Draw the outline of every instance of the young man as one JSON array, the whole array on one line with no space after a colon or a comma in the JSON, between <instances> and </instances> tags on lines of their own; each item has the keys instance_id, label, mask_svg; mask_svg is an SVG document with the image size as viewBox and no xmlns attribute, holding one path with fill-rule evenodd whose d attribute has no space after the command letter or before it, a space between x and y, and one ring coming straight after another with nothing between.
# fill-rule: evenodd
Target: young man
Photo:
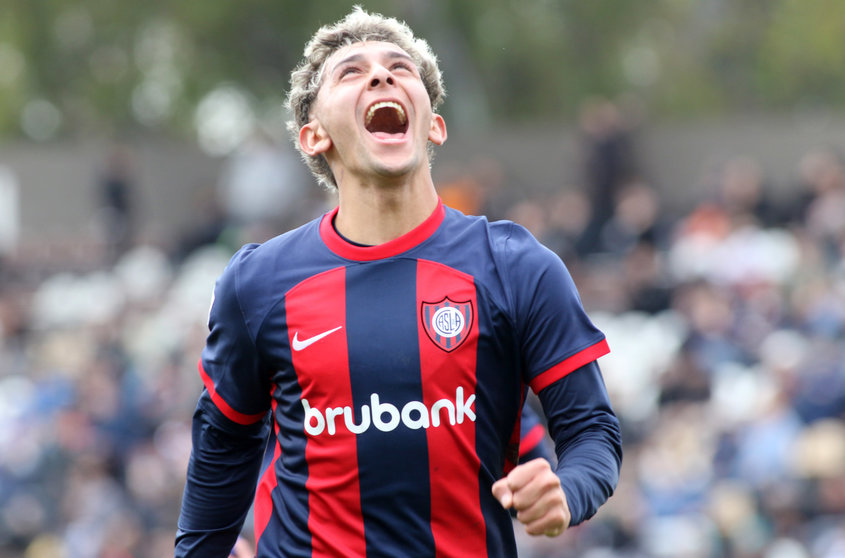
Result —
<instances>
[{"instance_id":1,"label":"young man","mask_svg":"<svg viewBox=\"0 0 845 558\"><path fill-rule=\"evenodd\" d=\"M292 73L290 98L298 147L317 179L338 191L339 207L321 218L260 245L244 246L218 280L209 320L210 333L199 366L205 386L194 417L194 442L177 535L176 556L227 556L254 498L256 553L260 557L336 556L515 556L511 508L531 535L553 536L593 515L615 488L621 457L620 433L595 359L609 351L604 336L585 315L572 281L562 262L518 225L463 215L440 204L430 173L430 148L447 140L445 121L434 111L444 97L440 75L431 49L402 23L356 9L340 22L319 30L306 47L304 62ZM557 467L540 458L517 466L521 411L528 385L540 396L556 446ZM258 479L268 428L273 430L272 456Z\"/></svg>"}]
</instances>

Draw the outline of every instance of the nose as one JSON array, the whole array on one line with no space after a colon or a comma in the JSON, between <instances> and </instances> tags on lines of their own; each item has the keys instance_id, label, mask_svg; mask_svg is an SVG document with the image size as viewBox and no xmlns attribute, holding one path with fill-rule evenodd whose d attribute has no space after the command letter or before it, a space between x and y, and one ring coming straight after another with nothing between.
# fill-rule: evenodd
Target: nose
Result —
<instances>
[{"instance_id":1,"label":"nose","mask_svg":"<svg viewBox=\"0 0 845 558\"><path fill-rule=\"evenodd\" d=\"M377 87L382 84L394 85L394 79L390 71L382 65L377 65L373 67L371 75L370 87L373 88Z\"/></svg>"}]
</instances>

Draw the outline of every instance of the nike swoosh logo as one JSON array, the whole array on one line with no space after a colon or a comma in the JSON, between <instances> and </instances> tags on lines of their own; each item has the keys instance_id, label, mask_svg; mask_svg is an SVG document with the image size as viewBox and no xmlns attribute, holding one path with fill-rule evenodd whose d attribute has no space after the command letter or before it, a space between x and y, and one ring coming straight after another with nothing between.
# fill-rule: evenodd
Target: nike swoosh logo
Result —
<instances>
[{"instance_id":1,"label":"nike swoosh logo","mask_svg":"<svg viewBox=\"0 0 845 558\"><path fill-rule=\"evenodd\" d=\"M296 332L292 341L292 347L294 351L299 351L304 349L316 342L341 329L342 329L342 325L335 328L306 339L300 340L298 337L298 331Z\"/></svg>"}]
</instances>

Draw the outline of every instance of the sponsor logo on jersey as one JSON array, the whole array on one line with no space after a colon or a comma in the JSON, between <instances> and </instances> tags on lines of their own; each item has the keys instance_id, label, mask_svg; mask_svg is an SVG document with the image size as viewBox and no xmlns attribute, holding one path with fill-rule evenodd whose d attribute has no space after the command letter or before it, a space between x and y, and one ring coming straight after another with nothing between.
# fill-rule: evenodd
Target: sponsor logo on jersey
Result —
<instances>
[{"instance_id":1,"label":"sponsor logo on jersey","mask_svg":"<svg viewBox=\"0 0 845 558\"><path fill-rule=\"evenodd\" d=\"M466 339L471 329L474 311L470 301L457 302L446 297L438 302L423 302L421 308L421 319L425 330L429 338L439 347L445 351L450 352L459 347Z\"/></svg>"},{"instance_id":2,"label":"sponsor logo on jersey","mask_svg":"<svg viewBox=\"0 0 845 558\"><path fill-rule=\"evenodd\" d=\"M304 428L310 436L317 436L322 434L335 435L339 428L345 428L355 434L361 434L373 427L383 432L390 432L402 425L407 428L416 430L422 428L438 427L446 423L450 425L462 424L466 420L475 422L476 416L472 406L475 401L475 394L465 395L462 387L457 387L454 401L446 398L434 402L430 408L420 401L410 401L400 408L393 404L381 401L379 394L373 393L370 397L370 404L361 404L360 421L356 423L352 408L348 406L319 409L312 407L307 399L301 399L305 413Z\"/></svg>"}]
</instances>

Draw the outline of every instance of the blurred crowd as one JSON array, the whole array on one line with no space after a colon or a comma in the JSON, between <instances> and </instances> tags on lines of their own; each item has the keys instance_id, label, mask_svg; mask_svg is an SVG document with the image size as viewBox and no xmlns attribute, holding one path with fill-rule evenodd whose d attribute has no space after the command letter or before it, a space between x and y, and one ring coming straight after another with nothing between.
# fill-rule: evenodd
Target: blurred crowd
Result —
<instances>
[{"instance_id":1,"label":"blurred crowd","mask_svg":"<svg viewBox=\"0 0 845 558\"><path fill-rule=\"evenodd\" d=\"M465 167L471 174L444 178L439 188L444 201L468 212L517 220L564 258L597 325L606 332L613 352L600 362L623 429L625 457L618 492L595 518L555 539L530 539L516 529L524 557L829 558L845 556L845 162L835 150L808 151L791 177L771 177L755 160L737 156L700 181L693 206L671 212L632 155L631 141L610 107L598 107L584 122L584 184L533 197L508 190L506 173L487 160ZM130 241L111 248L106 263L59 270L11 256L0 260L0 558L150 558L170 555L190 445L190 420L201 385L195 366L207 332L205 323L213 282L241 241L254 240L273 226L228 218L223 210L218 220L168 247ZM318 215L330 201L315 199L286 216L285 227ZM286 172L264 160L267 172Z\"/></svg>"},{"instance_id":2,"label":"blurred crowd","mask_svg":"<svg viewBox=\"0 0 845 558\"><path fill-rule=\"evenodd\" d=\"M656 190L635 173L615 184L611 212L590 212L590 199L584 192L565 191L546 199L524 201L511 208L510 217L523 222L566 259L594 321L607 333L612 351L601 363L614 405L622 421L625 456L618 492L592 521L565 534L567 544L523 539L529 557L830 558L845 556L845 174L843 159L836 151L809 151L798 163L790 184L778 188L756 160L739 156L725 162L701 183L695 206L673 215L666 211Z\"/></svg>"}]
</instances>

